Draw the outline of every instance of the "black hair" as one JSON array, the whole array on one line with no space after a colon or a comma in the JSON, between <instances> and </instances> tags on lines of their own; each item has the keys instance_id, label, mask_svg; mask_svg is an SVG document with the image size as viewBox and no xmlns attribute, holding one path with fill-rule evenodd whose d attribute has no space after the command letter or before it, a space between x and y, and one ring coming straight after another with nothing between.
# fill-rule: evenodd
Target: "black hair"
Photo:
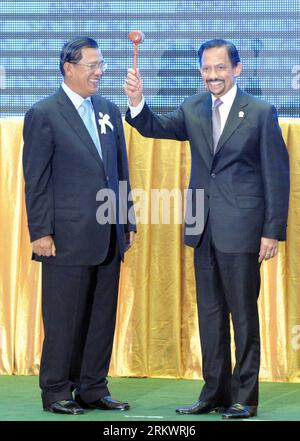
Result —
<instances>
[{"instance_id":1,"label":"black hair","mask_svg":"<svg viewBox=\"0 0 300 441\"><path fill-rule=\"evenodd\" d=\"M222 47L226 47L232 66L235 67L239 62L240 64L240 57L237 49L235 45L231 42L226 40L220 39L215 39L204 42L201 46L198 51L199 62L201 67L203 53L205 50L215 48Z\"/></svg>"},{"instance_id":2,"label":"black hair","mask_svg":"<svg viewBox=\"0 0 300 441\"><path fill-rule=\"evenodd\" d=\"M60 72L64 77L64 66L63 68L65 62L72 62L76 63L83 57L81 52L83 48L92 48L99 49L97 42L93 39L88 37L82 37L80 38L75 38L64 44L61 51L60 56Z\"/></svg>"}]
</instances>

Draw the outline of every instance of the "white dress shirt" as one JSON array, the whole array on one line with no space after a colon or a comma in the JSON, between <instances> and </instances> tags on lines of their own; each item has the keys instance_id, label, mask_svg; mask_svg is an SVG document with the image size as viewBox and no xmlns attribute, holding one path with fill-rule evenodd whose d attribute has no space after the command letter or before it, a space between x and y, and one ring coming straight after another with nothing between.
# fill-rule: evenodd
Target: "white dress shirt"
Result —
<instances>
[{"instance_id":1,"label":"white dress shirt","mask_svg":"<svg viewBox=\"0 0 300 441\"><path fill-rule=\"evenodd\" d=\"M130 110L131 118L134 118L139 115L139 114L142 110L144 106L145 102L144 96L143 96L141 101L138 105L134 107L130 105L129 101L128 104L128 106Z\"/></svg>"},{"instance_id":2,"label":"white dress shirt","mask_svg":"<svg viewBox=\"0 0 300 441\"><path fill-rule=\"evenodd\" d=\"M219 110L221 121L221 134L223 130L227 120L232 105L237 93L237 86L235 83L234 85L224 96L220 97L220 98L223 103L223 104L219 106ZM212 108L214 105L214 103L217 98L213 95L211 95L212 97Z\"/></svg>"}]
</instances>

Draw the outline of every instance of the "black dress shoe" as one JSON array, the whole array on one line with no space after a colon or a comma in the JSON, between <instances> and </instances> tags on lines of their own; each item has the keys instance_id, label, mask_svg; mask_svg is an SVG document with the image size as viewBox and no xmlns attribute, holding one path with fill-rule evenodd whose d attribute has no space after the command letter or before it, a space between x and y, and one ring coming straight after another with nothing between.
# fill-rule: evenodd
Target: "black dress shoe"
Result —
<instances>
[{"instance_id":1,"label":"black dress shoe","mask_svg":"<svg viewBox=\"0 0 300 441\"><path fill-rule=\"evenodd\" d=\"M79 395L75 395L75 399L78 404L83 408L90 409L113 410L121 410L119 411L129 410L130 408L129 404L126 402L122 402L112 399L112 397L111 396L107 396L99 399L95 401L87 403L83 401L81 397Z\"/></svg>"},{"instance_id":2,"label":"black dress shoe","mask_svg":"<svg viewBox=\"0 0 300 441\"><path fill-rule=\"evenodd\" d=\"M180 407L176 409L176 412L180 414L205 414L216 411L220 413L224 411L226 407L221 407L213 403L204 402L202 401L198 401L193 405L189 407Z\"/></svg>"},{"instance_id":3,"label":"black dress shoe","mask_svg":"<svg viewBox=\"0 0 300 441\"><path fill-rule=\"evenodd\" d=\"M253 417L257 415L257 406L253 406L238 404L240 403L235 403L222 414L222 418L226 419L233 418L248 418Z\"/></svg>"},{"instance_id":4,"label":"black dress shoe","mask_svg":"<svg viewBox=\"0 0 300 441\"><path fill-rule=\"evenodd\" d=\"M78 405L75 401L71 400L64 400L60 401L54 402L49 405L44 407L44 411L48 411L53 413L70 414L77 415L84 414L84 412L83 408Z\"/></svg>"}]
</instances>

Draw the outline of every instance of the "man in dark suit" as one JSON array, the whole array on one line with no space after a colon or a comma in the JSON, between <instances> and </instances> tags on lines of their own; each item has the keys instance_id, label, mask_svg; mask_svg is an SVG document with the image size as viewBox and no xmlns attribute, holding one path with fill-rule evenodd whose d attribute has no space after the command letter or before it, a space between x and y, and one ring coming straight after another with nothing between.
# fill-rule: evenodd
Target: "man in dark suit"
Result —
<instances>
[{"instance_id":1,"label":"man in dark suit","mask_svg":"<svg viewBox=\"0 0 300 441\"><path fill-rule=\"evenodd\" d=\"M129 98L130 107L125 119L143 135L148 137L173 139L181 141L189 140L192 156L190 188L193 193L191 200L194 210L196 189L204 189L204 229L202 234L195 234L186 228L185 243L193 247L201 346L202 352L204 385L198 401L192 406L177 408L178 414L200 414L222 409L224 418L245 418L257 415L258 397L258 379L260 360L260 343L257 301L260 289L260 263L275 256L278 250L278 241L284 241L286 236L289 190L289 165L288 154L281 133L275 108L271 105L241 91L235 83L242 70L238 50L232 43L222 40L212 40L202 44L199 50L200 72L208 92L195 95L185 100L178 110L161 116L155 115L144 102L142 94L142 81L139 73L129 69L124 89ZM232 374L230 343L230 313L232 318L235 333L236 363Z\"/></svg>"},{"instance_id":2,"label":"man in dark suit","mask_svg":"<svg viewBox=\"0 0 300 441\"><path fill-rule=\"evenodd\" d=\"M129 410L128 403L115 400L111 397L107 385L107 377L113 342L117 303L120 262L133 240L135 230L133 208L127 197L130 190L126 149L121 115L116 105L97 94L99 83L106 66L96 41L90 38L77 38L65 44L60 55L60 69L64 79L62 86L56 93L37 103L26 113L24 124L24 144L23 161L28 222L33 249L33 258L42 263L42 308L45 334L40 371L40 382L44 410L60 413L81 414L85 408ZM128 192L124 196L126 200L120 200L119 185L121 181L126 184ZM130 209L129 223L126 209ZM122 214L119 206L124 208Z\"/></svg>"}]
</instances>

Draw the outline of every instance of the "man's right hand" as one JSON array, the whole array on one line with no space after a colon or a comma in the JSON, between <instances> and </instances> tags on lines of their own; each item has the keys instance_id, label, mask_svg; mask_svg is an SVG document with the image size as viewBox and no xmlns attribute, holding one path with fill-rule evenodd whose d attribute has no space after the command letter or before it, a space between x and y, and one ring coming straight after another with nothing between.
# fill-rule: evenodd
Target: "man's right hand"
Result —
<instances>
[{"instance_id":1,"label":"man's right hand","mask_svg":"<svg viewBox=\"0 0 300 441\"><path fill-rule=\"evenodd\" d=\"M57 255L56 254L56 250L54 242L52 236L48 235L48 236L43 237L36 240L32 242L32 244L33 252L39 256L44 256L48 257Z\"/></svg>"},{"instance_id":2,"label":"man's right hand","mask_svg":"<svg viewBox=\"0 0 300 441\"><path fill-rule=\"evenodd\" d=\"M139 73L139 69L138 68L135 70L131 68L128 69L127 77L126 79L123 87L125 92L129 99L130 103L131 106L135 107L142 101L143 93L143 83Z\"/></svg>"}]
</instances>

